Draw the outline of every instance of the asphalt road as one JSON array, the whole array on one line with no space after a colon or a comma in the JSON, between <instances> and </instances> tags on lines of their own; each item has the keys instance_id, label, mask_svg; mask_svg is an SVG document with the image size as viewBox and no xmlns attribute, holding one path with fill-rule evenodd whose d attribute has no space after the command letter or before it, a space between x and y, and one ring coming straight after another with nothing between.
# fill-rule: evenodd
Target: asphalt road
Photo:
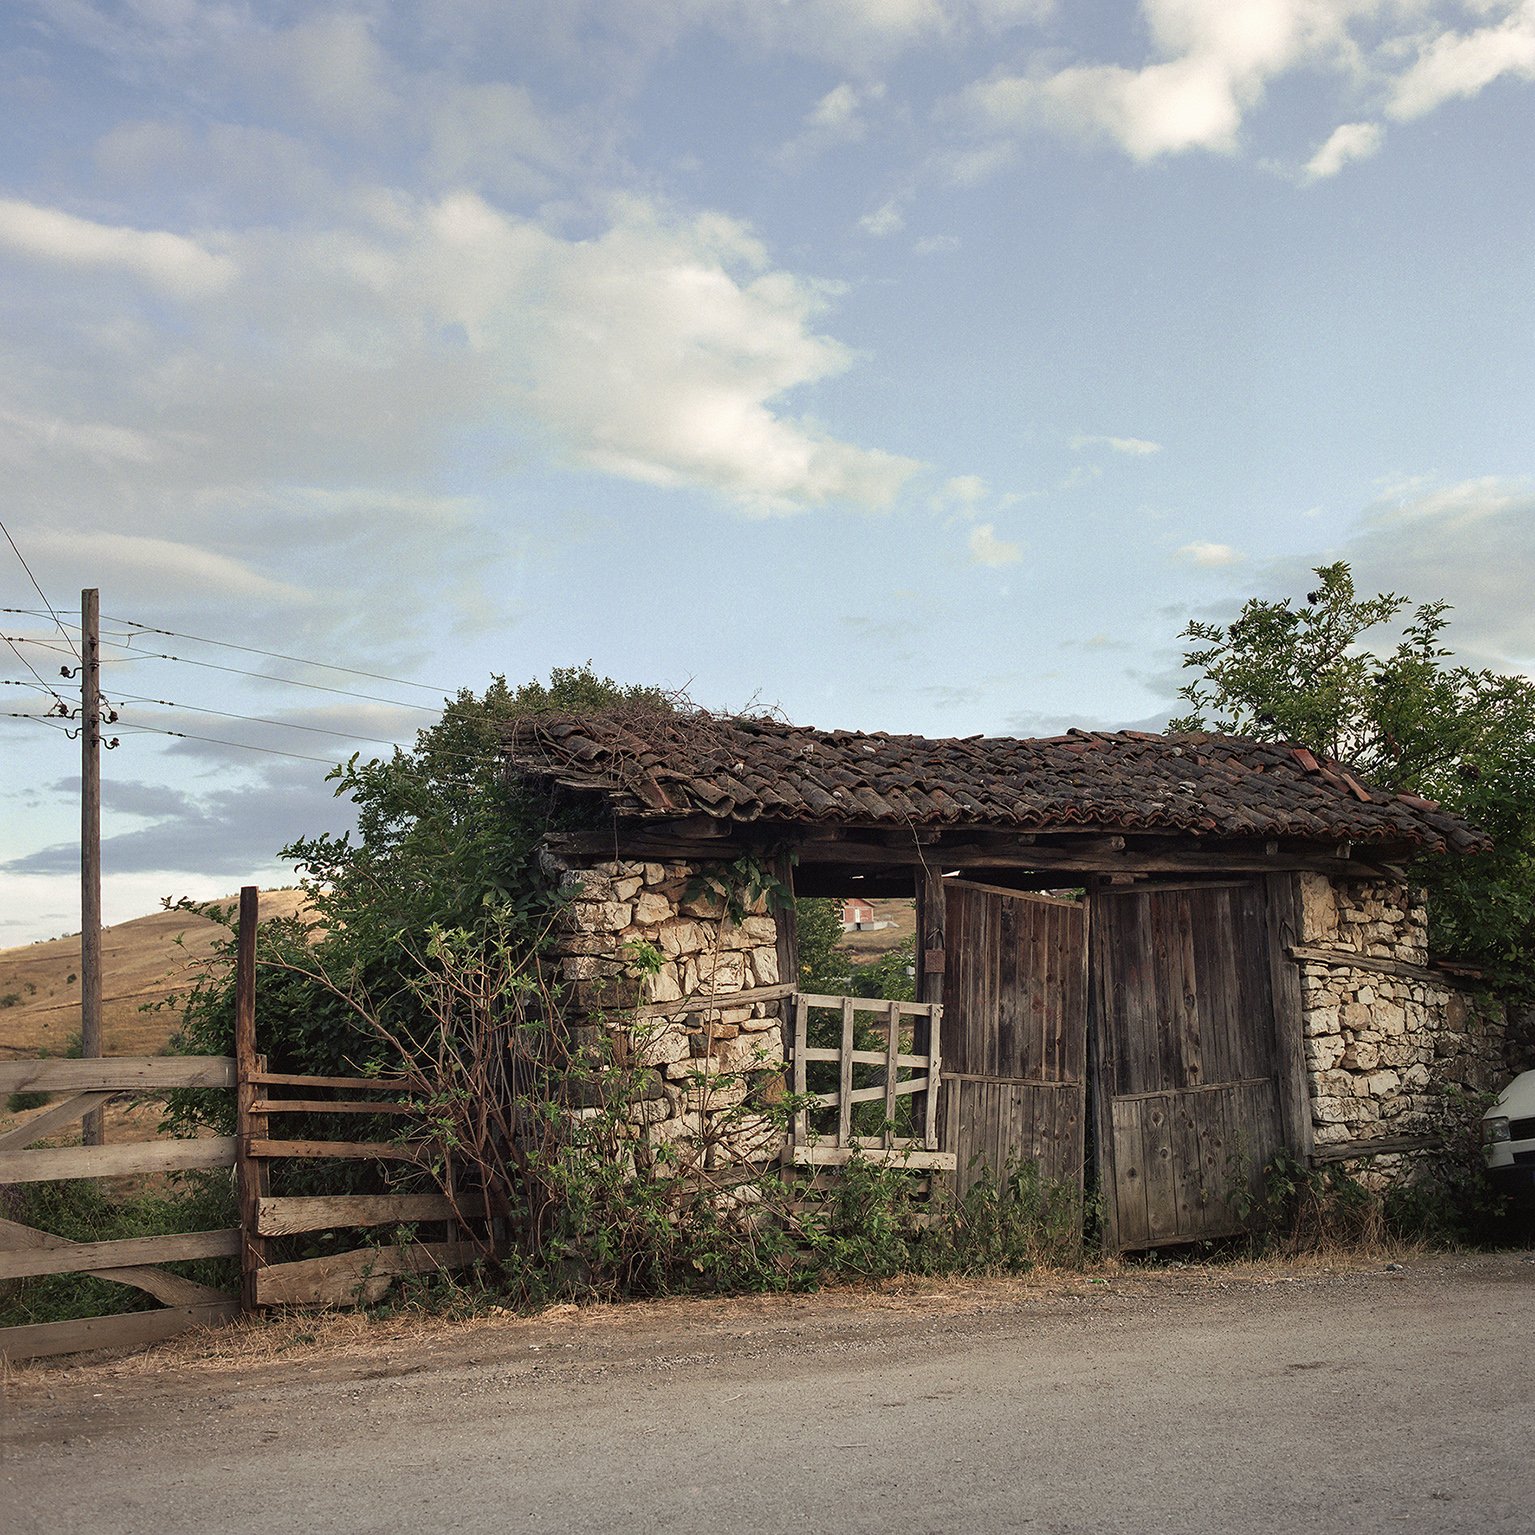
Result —
<instances>
[{"instance_id":1,"label":"asphalt road","mask_svg":"<svg viewBox=\"0 0 1535 1535\"><path fill-rule=\"evenodd\" d=\"M301 1360L146 1371L24 1370L7 1391L0 1471L0 1525L13 1534L346 1531L861 1532L889 1535L998 1531L1185 1532L1528 1532L1535 1528L1535 1260L1516 1254L1412 1261L1400 1272L1239 1276L1203 1269L1064 1282L1049 1294L1010 1284L960 1286L934 1295L670 1303L534 1321L509 1320L438 1338Z\"/></svg>"}]
</instances>

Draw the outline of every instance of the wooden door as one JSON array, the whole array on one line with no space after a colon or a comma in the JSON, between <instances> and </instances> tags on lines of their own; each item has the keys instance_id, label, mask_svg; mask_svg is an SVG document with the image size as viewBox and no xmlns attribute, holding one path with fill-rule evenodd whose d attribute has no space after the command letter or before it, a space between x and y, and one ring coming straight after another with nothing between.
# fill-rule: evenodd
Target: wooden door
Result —
<instances>
[{"instance_id":1,"label":"wooden door","mask_svg":"<svg viewBox=\"0 0 1535 1535\"><path fill-rule=\"evenodd\" d=\"M1290 1065L1276 1026L1274 951L1265 881L1100 890L1092 898L1091 943L1095 1115L1107 1245L1113 1249L1140 1249L1231 1234L1245 1228L1246 1200L1259 1191L1263 1164L1286 1143L1287 1108L1281 1072Z\"/></svg>"},{"instance_id":2,"label":"wooden door","mask_svg":"<svg viewBox=\"0 0 1535 1535\"><path fill-rule=\"evenodd\" d=\"M1001 1177L1010 1157L1036 1163L1042 1181L1080 1193L1083 1184L1086 1056L1086 936L1084 903L945 880L946 945L942 1047L942 1147L957 1154L957 1189L962 1194L985 1167Z\"/></svg>"}]
</instances>

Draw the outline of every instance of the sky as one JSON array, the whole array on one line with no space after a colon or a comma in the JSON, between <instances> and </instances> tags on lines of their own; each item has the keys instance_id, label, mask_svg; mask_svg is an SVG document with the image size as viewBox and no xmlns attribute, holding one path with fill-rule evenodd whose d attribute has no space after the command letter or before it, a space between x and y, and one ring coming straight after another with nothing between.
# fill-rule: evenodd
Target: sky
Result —
<instances>
[{"instance_id":1,"label":"sky","mask_svg":"<svg viewBox=\"0 0 1535 1535\"><path fill-rule=\"evenodd\" d=\"M104 754L104 904L109 923L155 909L161 899L292 880L276 855L292 838L348 824L327 765L410 741L446 693L584 662L622 681L676 686L713 709L775 709L802 724L944 735L1163 725L1176 708L1185 622L1231 617L1246 597L1300 595L1316 563L1349 559L1361 587L1453 603L1451 639L1468 662L1529 672L1535 652L1535 0L418 0L413 5L263 0L11 0L0 12L0 519L0 621L0 763L0 946L78 929L78 744L40 715L78 684L61 676L83 587L100 588L117 747Z\"/></svg>"}]
</instances>

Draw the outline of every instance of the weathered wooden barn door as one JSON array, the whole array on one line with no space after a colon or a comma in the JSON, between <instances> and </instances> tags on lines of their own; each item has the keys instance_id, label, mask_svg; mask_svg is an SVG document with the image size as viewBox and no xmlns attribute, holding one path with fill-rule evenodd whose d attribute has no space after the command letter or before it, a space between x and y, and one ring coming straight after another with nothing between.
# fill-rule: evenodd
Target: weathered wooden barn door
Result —
<instances>
[{"instance_id":1,"label":"weathered wooden barn door","mask_svg":"<svg viewBox=\"0 0 1535 1535\"><path fill-rule=\"evenodd\" d=\"M945 880L946 962L944 991L942 1148L957 1153L957 1188L962 1194L985 1167L1000 1175L1011 1156L1036 1162L1042 1180L1081 1191L1084 1162L1086 1048L1086 929L1083 903Z\"/></svg>"},{"instance_id":2,"label":"weathered wooden barn door","mask_svg":"<svg viewBox=\"0 0 1535 1535\"><path fill-rule=\"evenodd\" d=\"M1282 1044L1276 1016L1275 940L1266 881L1099 890L1091 899L1091 953L1095 1115L1107 1246L1137 1249L1231 1234L1244 1228L1244 1199L1258 1191L1263 1163L1286 1143L1289 1042Z\"/></svg>"}]
</instances>

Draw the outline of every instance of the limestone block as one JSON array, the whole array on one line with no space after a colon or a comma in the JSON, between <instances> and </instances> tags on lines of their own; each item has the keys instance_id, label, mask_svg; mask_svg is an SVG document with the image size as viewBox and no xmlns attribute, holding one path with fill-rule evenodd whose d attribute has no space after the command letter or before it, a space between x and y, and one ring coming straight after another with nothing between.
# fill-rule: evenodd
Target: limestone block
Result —
<instances>
[{"instance_id":1,"label":"limestone block","mask_svg":"<svg viewBox=\"0 0 1535 1535\"><path fill-rule=\"evenodd\" d=\"M1375 1044L1360 1040L1355 1040L1344 1049L1338 1061L1338 1065L1347 1070L1373 1071L1380 1062L1379 1048Z\"/></svg>"},{"instance_id":2,"label":"limestone block","mask_svg":"<svg viewBox=\"0 0 1535 1535\"><path fill-rule=\"evenodd\" d=\"M1378 1099L1397 1091L1401 1085L1401 1079L1397 1072L1390 1070L1380 1070L1363 1079L1363 1085L1371 1097Z\"/></svg>"},{"instance_id":3,"label":"limestone block","mask_svg":"<svg viewBox=\"0 0 1535 1535\"><path fill-rule=\"evenodd\" d=\"M750 963L753 976L758 985L775 985L779 979L778 958L776 948L764 946L750 951Z\"/></svg>"},{"instance_id":4,"label":"limestone block","mask_svg":"<svg viewBox=\"0 0 1535 1535\"><path fill-rule=\"evenodd\" d=\"M741 953L704 953L693 962L699 989L719 994L741 990L746 983L746 965Z\"/></svg>"},{"instance_id":5,"label":"limestone block","mask_svg":"<svg viewBox=\"0 0 1535 1535\"><path fill-rule=\"evenodd\" d=\"M646 988L650 1001L660 1003L675 1001L682 998L683 993L676 966L671 963L664 963L651 975L646 978Z\"/></svg>"},{"instance_id":6,"label":"limestone block","mask_svg":"<svg viewBox=\"0 0 1535 1535\"><path fill-rule=\"evenodd\" d=\"M1306 1015L1305 1024L1308 1033L1314 1036L1336 1035L1340 1029L1339 1012L1336 1006L1315 1009Z\"/></svg>"},{"instance_id":7,"label":"limestone block","mask_svg":"<svg viewBox=\"0 0 1535 1535\"><path fill-rule=\"evenodd\" d=\"M625 967L616 961L585 955L575 955L561 961L561 974L566 980L581 981L622 975Z\"/></svg>"},{"instance_id":8,"label":"limestone block","mask_svg":"<svg viewBox=\"0 0 1535 1535\"><path fill-rule=\"evenodd\" d=\"M637 877L632 876L611 882L612 898L621 901L632 901L640 890L643 882Z\"/></svg>"},{"instance_id":9,"label":"limestone block","mask_svg":"<svg viewBox=\"0 0 1535 1535\"><path fill-rule=\"evenodd\" d=\"M1359 1004L1367 1007L1373 1006L1376 1001L1376 992L1371 986L1361 986L1356 993L1356 999Z\"/></svg>"},{"instance_id":10,"label":"limestone block","mask_svg":"<svg viewBox=\"0 0 1535 1535\"><path fill-rule=\"evenodd\" d=\"M560 881L562 893L575 900L589 902L604 902L615 898L612 878L589 869L570 869L565 872Z\"/></svg>"},{"instance_id":11,"label":"limestone block","mask_svg":"<svg viewBox=\"0 0 1535 1535\"><path fill-rule=\"evenodd\" d=\"M598 901L590 902L582 900L575 903L571 908L571 924L581 932L618 932L630 925L631 919L630 903L614 901Z\"/></svg>"},{"instance_id":12,"label":"limestone block","mask_svg":"<svg viewBox=\"0 0 1535 1535\"><path fill-rule=\"evenodd\" d=\"M1318 1124L1330 1126L1342 1124L1345 1118L1343 1099L1330 1095L1319 1095L1313 1099L1312 1107L1313 1117ZM1337 1134L1334 1139L1347 1138Z\"/></svg>"},{"instance_id":13,"label":"limestone block","mask_svg":"<svg viewBox=\"0 0 1535 1535\"><path fill-rule=\"evenodd\" d=\"M1405 1086L1412 1089L1421 1089L1427 1087L1431 1079L1431 1075L1427 1066L1423 1064L1417 1064L1407 1068L1402 1074L1402 1081Z\"/></svg>"},{"instance_id":14,"label":"limestone block","mask_svg":"<svg viewBox=\"0 0 1535 1535\"><path fill-rule=\"evenodd\" d=\"M776 1069L783 1066L785 1059L781 1038L775 1035L758 1033L742 1035L716 1045L713 1053L722 1071L733 1072Z\"/></svg>"},{"instance_id":15,"label":"limestone block","mask_svg":"<svg viewBox=\"0 0 1535 1535\"><path fill-rule=\"evenodd\" d=\"M665 1070L666 1077L673 1081L685 1084L690 1078L718 1075L721 1069L717 1060L711 1056L694 1056L690 1054L666 1065Z\"/></svg>"},{"instance_id":16,"label":"limestone block","mask_svg":"<svg viewBox=\"0 0 1535 1535\"><path fill-rule=\"evenodd\" d=\"M744 1032L760 1032L770 1030L782 1031L783 1021L776 1015L765 1013L759 1009L751 1016L741 1021L739 1027Z\"/></svg>"},{"instance_id":17,"label":"limestone block","mask_svg":"<svg viewBox=\"0 0 1535 1535\"><path fill-rule=\"evenodd\" d=\"M703 1112L716 1113L738 1107L745 1100L749 1087L744 1079L738 1076L727 1076L722 1078L713 1077L688 1086L686 1102L688 1109Z\"/></svg>"},{"instance_id":18,"label":"limestone block","mask_svg":"<svg viewBox=\"0 0 1535 1535\"><path fill-rule=\"evenodd\" d=\"M634 905L634 921L638 924L650 926L662 924L674 917L675 913L671 903L662 896L648 891L639 896Z\"/></svg>"},{"instance_id":19,"label":"limestone block","mask_svg":"<svg viewBox=\"0 0 1535 1535\"><path fill-rule=\"evenodd\" d=\"M661 924L656 938L663 952L673 957L696 954L709 945L709 934L704 925L696 920L685 918L673 918Z\"/></svg>"},{"instance_id":20,"label":"limestone block","mask_svg":"<svg viewBox=\"0 0 1535 1535\"><path fill-rule=\"evenodd\" d=\"M637 1063L650 1067L666 1067L676 1062L687 1060L691 1054L691 1042L689 1034L681 1022L657 1020L652 1028L643 1023L635 1026L631 1031L633 1057Z\"/></svg>"},{"instance_id":21,"label":"limestone block","mask_svg":"<svg viewBox=\"0 0 1535 1535\"><path fill-rule=\"evenodd\" d=\"M635 868L642 875L644 882L647 886L654 886L659 884L667 878L667 872L663 864L654 862L647 862Z\"/></svg>"},{"instance_id":22,"label":"limestone block","mask_svg":"<svg viewBox=\"0 0 1535 1535\"><path fill-rule=\"evenodd\" d=\"M685 916L699 917L717 919L724 914L724 901L713 889L702 889L682 899L679 903L679 910Z\"/></svg>"},{"instance_id":23,"label":"limestone block","mask_svg":"<svg viewBox=\"0 0 1535 1535\"><path fill-rule=\"evenodd\" d=\"M777 944L777 924L773 916L749 915L740 924L741 931L756 944Z\"/></svg>"},{"instance_id":24,"label":"limestone block","mask_svg":"<svg viewBox=\"0 0 1535 1535\"><path fill-rule=\"evenodd\" d=\"M1325 1072L1338 1065L1345 1052L1345 1047L1341 1038L1335 1035L1308 1039L1305 1044L1305 1054L1308 1067L1315 1072Z\"/></svg>"}]
</instances>

